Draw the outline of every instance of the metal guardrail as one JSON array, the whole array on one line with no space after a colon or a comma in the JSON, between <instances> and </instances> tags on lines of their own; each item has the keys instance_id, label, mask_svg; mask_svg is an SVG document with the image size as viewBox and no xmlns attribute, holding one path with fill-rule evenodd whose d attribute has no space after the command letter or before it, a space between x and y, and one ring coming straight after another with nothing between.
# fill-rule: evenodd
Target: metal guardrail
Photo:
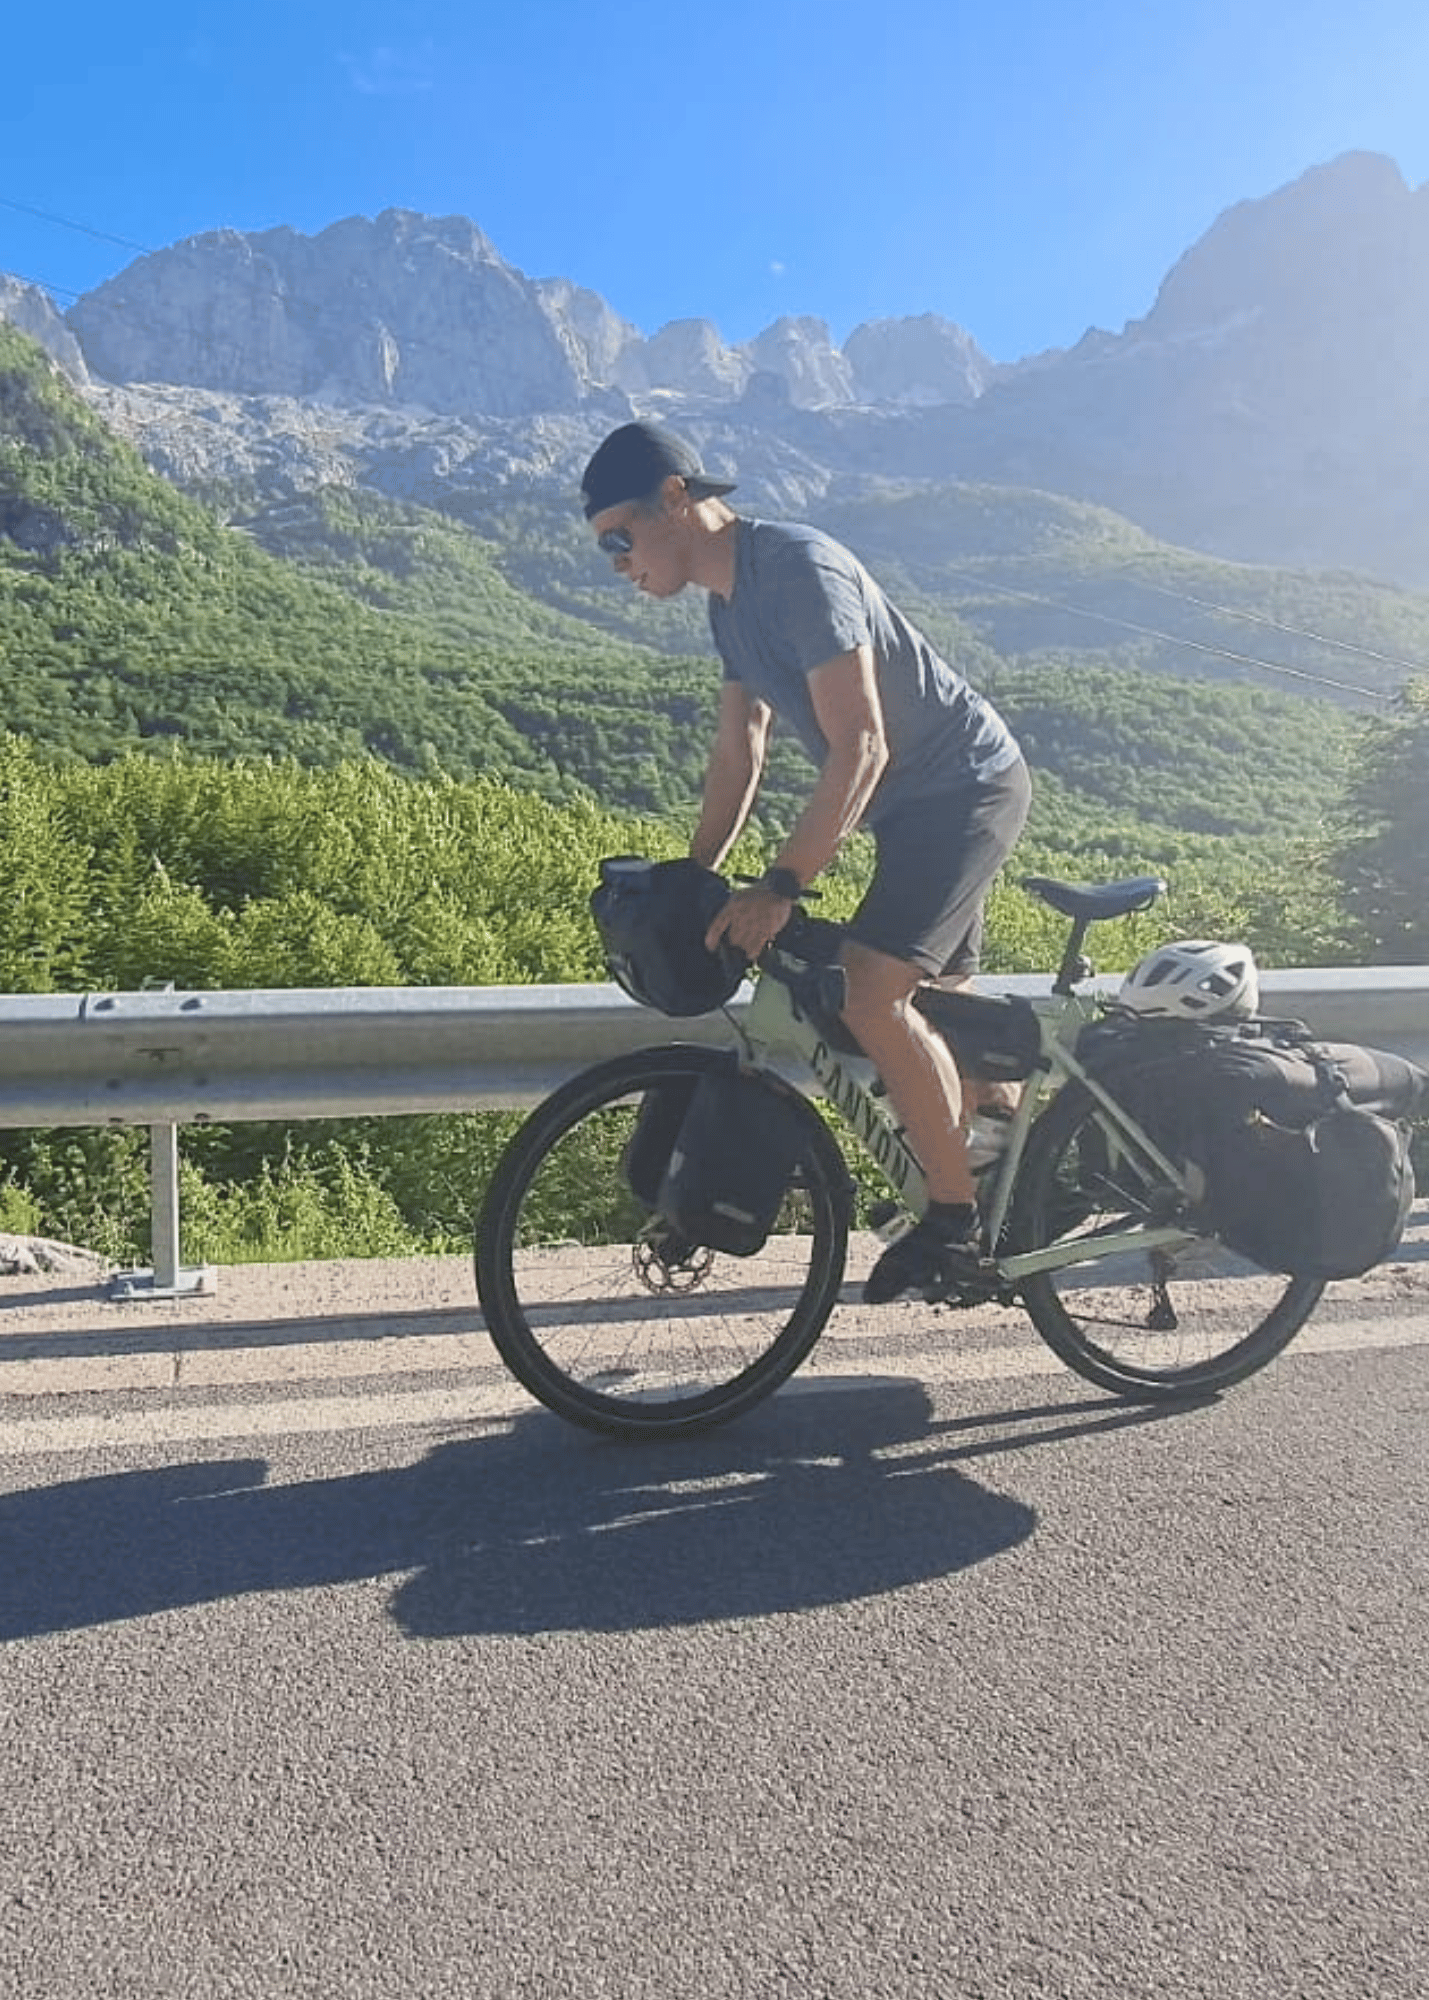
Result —
<instances>
[{"instance_id":1,"label":"metal guardrail","mask_svg":"<svg viewBox=\"0 0 1429 2000\"><path fill-rule=\"evenodd\" d=\"M125 1280L128 1291L163 1295L208 1288L212 1274L180 1272L176 1136L183 1125L263 1120L290 1121L531 1106L567 1075L603 1058L663 1040L723 1041L729 1030L721 1014L673 1021L637 1006L612 984L495 988L362 988L0 996L0 1127L148 1126L153 1161L152 1270ZM1262 973L1263 1010L1304 1020L1325 1039L1365 1042L1429 1063L1429 966L1290 970ZM987 976L986 989L1032 996L1047 992L1046 976ZM731 1006L736 1017L748 1000L746 988ZM1117 980L1095 982L1109 993Z\"/></svg>"}]
</instances>

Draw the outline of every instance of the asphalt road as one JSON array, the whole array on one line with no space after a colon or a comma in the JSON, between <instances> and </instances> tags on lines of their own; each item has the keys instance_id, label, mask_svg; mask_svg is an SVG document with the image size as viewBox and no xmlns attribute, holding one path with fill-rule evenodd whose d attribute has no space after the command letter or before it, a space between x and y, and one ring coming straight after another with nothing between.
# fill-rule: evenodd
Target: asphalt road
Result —
<instances>
[{"instance_id":1,"label":"asphalt road","mask_svg":"<svg viewBox=\"0 0 1429 2000\"><path fill-rule=\"evenodd\" d=\"M1127 1995L1418 2000L1429 1988L1429 1840L1426 1835L1429 1267L1418 1239L1399 1262L1331 1295L1283 1359L1219 1403L1168 1417L1120 1406L1063 1372L1016 1314L971 1343L959 1318L910 1305L839 1317L802 1377L747 1420L680 1447L603 1443L533 1408L490 1361L462 1264L223 1273L215 1300L117 1308L78 1280L0 1280L0 1992L49 2000L191 1996L610 1996L615 2000Z\"/></svg>"}]
</instances>

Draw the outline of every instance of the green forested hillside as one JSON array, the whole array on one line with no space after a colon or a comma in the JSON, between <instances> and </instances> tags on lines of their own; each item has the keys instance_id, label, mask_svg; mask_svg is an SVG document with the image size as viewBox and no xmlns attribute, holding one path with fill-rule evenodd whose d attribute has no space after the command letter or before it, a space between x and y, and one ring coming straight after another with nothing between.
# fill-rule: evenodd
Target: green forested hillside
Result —
<instances>
[{"instance_id":1,"label":"green forested hillside","mask_svg":"<svg viewBox=\"0 0 1429 2000\"><path fill-rule=\"evenodd\" d=\"M694 808L716 688L698 593L663 608L638 599L610 575L570 510L533 498L477 510L468 524L367 495L333 492L277 508L244 507L230 494L221 514L180 497L99 426L31 343L0 325L0 628L9 726L56 753L95 759L178 741L204 753L290 755L317 766L371 753L406 771L498 775L551 800L594 796L612 807L681 818ZM1312 834L1343 781L1348 714L1336 704L1198 676L1167 677L1164 661L1111 651L998 652L964 615L937 563L977 536L983 564L1058 560L1078 571L1156 547L1111 515L1023 495L1021 517L970 491L959 508L889 501L862 505L858 543L907 589L935 635L1008 712L1040 775L1036 832L1074 852L1142 829L1159 853L1180 837L1274 840ZM807 781L798 751L781 741L765 792L767 823L784 822ZM1422 603L1380 592L1382 621L1397 605L1411 622L1383 641L1405 646Z\"/></svg>"},{"instance_id":2,"label":"green forested hillside","mask_svg":"<svg viewBox=\"0 0 1429 2000\"><path fill-rule=\"evenodd\" d=\"M582 783L610 802L642 811L687 811L698 787L715 682L701 600L655 605L607 578L584 532L527 504L520 512L522 557L513 563L511 539L491 545L454 522L367 496L329 494L255 518L252 532L288 553L304 570L398 616L424 619L485 655L484 694L566 780ZM1137 824L1163 831L1280 838L1310 831L1342 784L1350 724L1340 707L1252 686L1170 676L1091 654L1005 659L948 614L925 607L927 625L976 682L992 694L1017 729L1039 771L1060 781L1039 800L1037 825L1048 836L1076 844ZM798 751L778 744L767 802L777 822L806 786ZM623 630L652 625L666 642L692 645L692 655L612 642L605 603L615 594ZM600 620L594 631L571 610L540 603L511 581L512 569ZM502 652L512 630L540 636L546 644L533 665ZM550 539L542 556L537 523Z\"/></svg>"},{"instance_id":3,"label":"green forested hillside","mask_svg":"<svg viewBox=\"0 0 1429 2000\"><path fill-rule=\"evenodd\" d=\"M60 384L0 326L0 629L10 726L59 751L102 758L127 745L175 739L212 751L289 753L316 763L373 751L412 769L437 763L468 770L492 763L555 790L548 762L511 727L482 691L471 652L407 617L390 616L336 585L274 559L151 476L133 454L110 439Z\"/></svg>"},{"instance_id":4,"label":"green forested hillside","mask_svg":"<svg viewBox=\"0 0 1429 2000\"><path fill-rule=\"evenodd\" d=\"M1023 489L955 485L915 492L826 499L815 512L816 523L848 542L931 631L974 661L985 650L1005 659L1053 656L1319 696L1350 708L1371 705L1429 667L1429 598L1350 575L1313 574L1219 560L1159 543L1121 517L1087 503ZM500 498L454 502L523 591L613 633L675 651L706 648L703 609L682 599L664 607L638 600L590 556L589 537L567 503L528 496L516 506Z\"/></svg>"},{"instance_id":5,"label":"green forested hillside","mask_svg":"<svg viewBox=\"0 0 1429 2000\"><path fill-rule=\"evenodd\" d=\"M1095 655L1165 673L1309 694L1356 708L1396 692L1408 676L1429 671L1429 598L1350 575L1312 574L1223 561L1166 546L1105 509L1031 491L961 486L926 494L832 507L828 523L912 600L954 614L1002 656Z\"/></svg>"}]
</instances>

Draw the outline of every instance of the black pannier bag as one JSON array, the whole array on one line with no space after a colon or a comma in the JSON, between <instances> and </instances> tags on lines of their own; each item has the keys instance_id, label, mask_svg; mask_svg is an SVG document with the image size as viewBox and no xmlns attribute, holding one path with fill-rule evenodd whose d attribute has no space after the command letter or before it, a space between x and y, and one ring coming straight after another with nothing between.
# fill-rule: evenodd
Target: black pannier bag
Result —
<instances>
[{"instance_id":1,"label":"black pannier bag","mask_svg":"<svg viewBox=\"0 0 1429 2000\"><path fill-rule=\"evenodd\" d=\"M691 1242L740 1256L754 1255L765 1243L806 1145L802 1101L785 1097L765 1083L732 1070L702 1077L695 1086L672 1149L657 1198L657 1209Z\"/></svg>"},{"instance_id":2,"label":"black pannier bag","mask_svg":"<svg viewBox=\"0 0 1429 2000\"><path fill-rule=\"evenodd\" d=\"M1326 1281L1360 1276L1389 1255L1401 1239L1415 1189L1405 1127L1356 1105L1344 1094L1305 1127L1293 1131L1256 1115L1222 1133L1208 1157L1208 1213L1221 1240L1262 1268Z\"/></svg>"},{"instance_id":3,"label":"black pannier bag","mask_svg":"<svg viewBox=\"0 0 1429 2000\"><path fill-rule=\"evenodd\" d=\"M1358 1045L1318 1042L1301 1023L1257 1021L1224 1030L1181 1023L1128 1022L1112 1017L1083 1032L1077 1053L1169 1157L1198 1167L1204 1180L1200 1217L1224 1243L1264 1269L1323 1280L1357 1277L1390 1254L1400 1239L1415 1190L1404 1121L1429 1103L1429 1075L1402 1057Z\"/></svg>"},{"instance_id":4,"label":"black pannier bag","mask_svg":"<svg viewBox=\"0 0 1429 2000\"><path fill-rule=\"evenodd\" d=\"M698 1080L696 1076L685 1076L650 1087L643 1095L620 1165L625 1182L645 1208L652 1211L658 1204L661 1188Z\"/></svg>"}]
</instances>

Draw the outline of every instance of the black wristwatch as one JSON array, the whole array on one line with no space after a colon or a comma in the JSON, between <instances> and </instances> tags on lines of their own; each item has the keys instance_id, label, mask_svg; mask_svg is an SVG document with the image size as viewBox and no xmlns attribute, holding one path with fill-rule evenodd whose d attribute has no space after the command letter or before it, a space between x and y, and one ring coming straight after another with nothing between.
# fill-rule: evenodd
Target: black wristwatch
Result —
<instances>
[{"instance_id":1,"label":"black wristwatch","mask_svg":"<svg viewBox=\"0 0 1429 2000\"><path fill-rule=\"evenodd\" d=\"M794 872L786 867L773 866L766 869L759 881L759 886L769 890L781 898L793 902L798 902L804 893L803 886Z\"/></svg>"}]
</instances>

